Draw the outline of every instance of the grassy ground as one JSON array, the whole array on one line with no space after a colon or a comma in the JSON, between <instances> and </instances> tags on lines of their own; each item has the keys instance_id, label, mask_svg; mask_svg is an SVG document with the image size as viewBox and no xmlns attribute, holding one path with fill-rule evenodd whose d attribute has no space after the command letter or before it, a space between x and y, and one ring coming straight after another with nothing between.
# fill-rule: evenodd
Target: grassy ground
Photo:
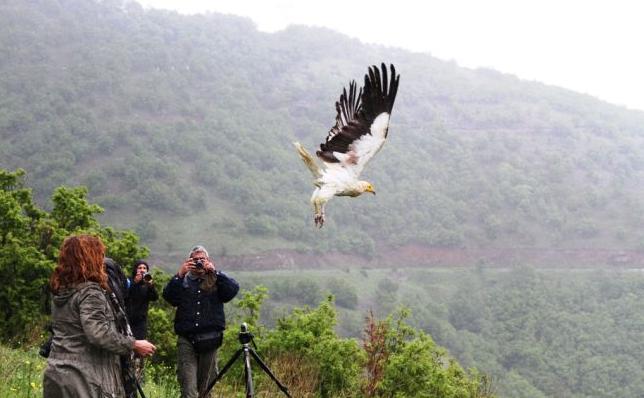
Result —
<instances>
[{"instance_id":1,"label":"grassy ground","mask_svg":"<svg viewBox=\"0 0 644 398\"><path fill-rule=\"evenodd\" d=\"M38 397L42 396L42 374L47 362L42 358L38 356L35 349L27 351L19 350L13 350L3 346L0 346L0 378L3 382L0 385L0 398L25 398Z\"/></svg>"},{"instance_id":2,"label":"grassy ground","mask_svg":"<svg viewBox=\"0 0 644 398\"><path fill-rule=\"evenodd\" d=\"M0 377L3 381L0 385L0 398L22 398L43 397L42 385L43 372L46 367L46 360L38 355L36 347L27 350L19 349L12 349L5 346L0 346ZM149 380L145 385L144 391L148 397L169 398L175 398L180 395L176 381L172 372L167 369L150 367L147 375ZM158 379L155 383L152 379Z\"/></svg>"}]
</instances>

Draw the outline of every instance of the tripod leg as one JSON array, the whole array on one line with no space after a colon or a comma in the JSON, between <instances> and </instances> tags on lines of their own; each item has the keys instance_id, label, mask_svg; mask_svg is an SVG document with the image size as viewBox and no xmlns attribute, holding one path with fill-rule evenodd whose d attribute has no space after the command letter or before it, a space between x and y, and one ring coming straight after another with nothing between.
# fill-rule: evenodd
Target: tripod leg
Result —
<instances>
[{"instance_id":1,"label":"tripod leg","mask_svg":"<svg viewBox=\"0 0 644 398\"><path fill-rule=\"evenodd\" d=\"M244 353L244 368L246 384L246 398L253 398L254 394L252 375L250 363L249 348L245 345L243 349Z\"/></svg>"},{"instance_id":2,"label":"tripod leg","mask_svg":"<svg viewBox=\"0 0 644 398\"><path fill-rule=\"evenodd\" d=\"M237 358L241 355L243 349L238 349L235 353L231 358L224 366L221 371L220 371L212 382L208 386L204 392L200 394L200 398L206 397L218 380L220 380L226 372L233 364Z\"/></svg>"},{"instance_id":3,"label":"tripod leg","mask_svg":"<svg viewBox=\"0 0 644 398\"><path fill-rule=\"evenodd\" d=\"M265 364L254 350L249 348L250 353L260 366L263 371L270 376L270 377L287 397L291 398L289 393L287 387L282 384L271 371L266 364Z\"/></svg>"},{"instance_id":4,"label":"tripod leg","mask_svg":"<svg viewBox=\"0 0 644 398\"><path fill-rule=\"evenodd\" d=\"M138 380L136 380L136 386L139 393L141 397L142 398L146 398L146 397L143 390L141 385L140 384Z\"/></svg>"}]
</instances>

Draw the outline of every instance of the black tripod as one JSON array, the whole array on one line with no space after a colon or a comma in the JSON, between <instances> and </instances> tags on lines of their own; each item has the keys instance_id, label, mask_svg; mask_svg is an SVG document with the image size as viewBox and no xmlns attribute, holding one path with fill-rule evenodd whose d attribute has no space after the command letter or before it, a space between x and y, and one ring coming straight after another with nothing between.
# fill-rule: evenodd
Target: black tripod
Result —
<instances>
[{"instance_id":1,"label":"black tripod","mask_svg":"<svg viewBox=\"0 0 644 398\"><path fill-rule=\"evenodd\" d=\"M255 351L249 346L252 341L254 345L253 336L249 331L246 323L242 323L239 335L239 340L242 345L242 348L238 349L230 360L226 364L207 388L199 397L202 398L206 396L214 386L224 375L243 352L244 356L244 369L246 389L246 398L254 398L254 392L250 361L251 355L259 365L262 370L273 380L284 394L290 398L287 387L282 384L273 374L266 364L261 359Z\"/></svg>"}]
</instances>

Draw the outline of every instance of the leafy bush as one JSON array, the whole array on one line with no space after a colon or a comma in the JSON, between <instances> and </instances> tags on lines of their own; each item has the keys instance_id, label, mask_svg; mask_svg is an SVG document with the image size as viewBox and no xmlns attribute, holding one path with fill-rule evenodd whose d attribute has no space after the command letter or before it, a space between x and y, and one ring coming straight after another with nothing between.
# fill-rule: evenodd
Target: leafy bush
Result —
<instances>
[{"instance_id":1,"label":"leafy bush","mask_svg":"<svg viewBox=\"0 0 644 398\"><path fill-rule=\"evenodd\" d=\"M323 397L333 397L354 390L359 384L359 379L364 359L364 355L356 341L349 339L341 339L335 334L336 314L332 302L329 298L314 309L295 309L290 315L278 321L277 327L266 335L262 347L270 356L287 354L299 358L305 363L318 365L319 369L319 380L320 392Z\"/></svg>"}]
</instances>

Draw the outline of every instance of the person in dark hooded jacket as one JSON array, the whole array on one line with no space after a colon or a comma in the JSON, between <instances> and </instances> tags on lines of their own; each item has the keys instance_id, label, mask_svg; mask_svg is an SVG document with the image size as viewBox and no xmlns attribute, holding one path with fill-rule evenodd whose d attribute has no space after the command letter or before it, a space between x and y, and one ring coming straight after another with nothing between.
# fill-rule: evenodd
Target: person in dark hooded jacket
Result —
<instances>
[{"instance_id":1,"label":"person in dark hooded jacket","mask_svg":"<svg viewBox=\"0 0 644 398\"><path fill-rule=\"evenodd\" d=\"M137 260L134 265L133 274L129 281L129 285L126 302L126 312L133 336L137 339L145 339L147 336L148 316L149 302L158 300L158 294L155 287L153 279L149 273L150 270L147 262L143 260ZM144 358L137 357L134 359L135 375L140 382L143 378L144 362Z\"/></svg>"},{"instance_id":2,"label":"person in dark hooded jacket","mask_svg":"<svg viewBox=\"0 0 644 398\"><path fill-rule=\"evenodd\" d=\"M133 351L141 356L148 356L153 354L156 348L146 340L136 340L120 333L117 329L113 307L109 303L106 293L108 289L107 276L103 263L105 247L99 238L89 235L77 235L66 238L60 249L58 264L50 279L51 291L53 295L52 318L53 337L51 348L43 378L43 397L49 398L94 397L126 397L121 372L120 355L125 355Z\"/></svg>"},{"instance_id":3,"label":"person in dark hooded jacket","mask_svg":"<svg viewBox=\"0 0 644 398\"><path fill-rule=\"evenodd\" d=\"M147 335L147 326L149 303L158 299L158 294L155 287L153 279L149 275L149 266L147 262L143 260L138 260L135 263L126 301L127 305L127 315L134 337L138 339L145 339Z\"/></svg>"}]
</instances>

